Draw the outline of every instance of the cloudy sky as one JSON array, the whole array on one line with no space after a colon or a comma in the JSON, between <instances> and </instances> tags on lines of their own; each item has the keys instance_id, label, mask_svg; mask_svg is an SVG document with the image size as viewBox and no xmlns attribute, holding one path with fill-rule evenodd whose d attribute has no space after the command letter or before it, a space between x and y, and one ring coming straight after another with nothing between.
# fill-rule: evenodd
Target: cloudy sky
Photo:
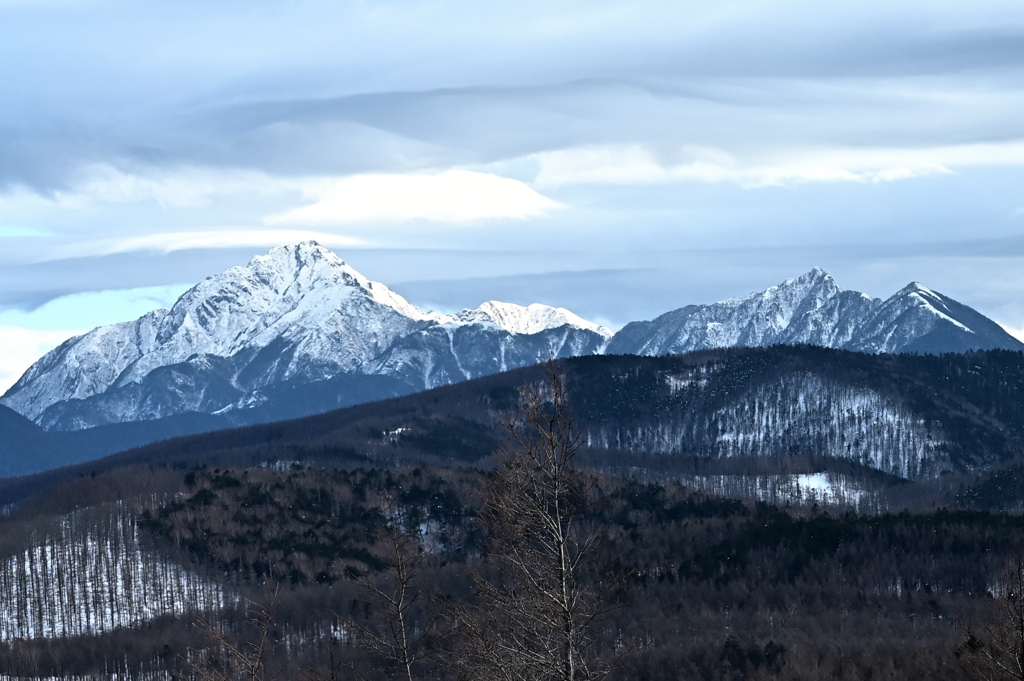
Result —
<instances>
[{"instance_id":1,"label":"cloudy sky","mask_svg":"<svg viewBox=\"0 0 1024 681\"><path fill-rule=\"evenodd\" d=\"M0 0L0 391L47 348L71 334L167 305L190 284L279 244L315 237L371 278L383 281L418 305L448 311L496 299L561 305L613 327L687 304L748 294L821 265L845 287L885 297L914 279L980 310L1024 337L1024 3L1007 2L727 2L400 0L393 2Z\"/></svg>"}]
</instances>

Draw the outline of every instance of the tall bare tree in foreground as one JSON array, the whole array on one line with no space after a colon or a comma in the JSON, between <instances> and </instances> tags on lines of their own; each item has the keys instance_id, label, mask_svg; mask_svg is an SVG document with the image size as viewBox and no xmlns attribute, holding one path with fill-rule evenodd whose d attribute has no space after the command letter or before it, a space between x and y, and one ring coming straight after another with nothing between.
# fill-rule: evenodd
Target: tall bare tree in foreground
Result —
<instances>
[{"instance_id":1,"label":"tall bare tree in foreground","mask_svg":"<svg viewBox=\"0 0 1024 681\"><path fill-rule=\"evenodd\" d=\"M596 537L585 525L583 515L590 496L595 490L595 480L576 466L576 459L587 442L569 407L565 376L554 362L547 363L543 382L520 389L520 409L505 416L503 424L509 442L497 453L498 468L488 477L486 502L480 517L489 536L482 567L475 577L478 602L460 615L460 628L467 646L460 659L460 673L464 678L515 681L588 681L603 677L610 670L595 652L594 620L600 615L601 592L594 580L590 560Z\"/></svg>"},{"instance_id":2,"label":"tall bare tree in foreground","mask_svg":"<svg viewBox=\"0 0 1024 681\"><path fill-rule=\"evenodd\" d=\"M440 608L434 605L428 588L421 579L422 551L419 528L403 526L401 515L394 499L387 495L382 505L386 523L378 534L379 550L386 569L379 574L365 574L356 580L363 593L362 601L374 615L367 624L348 618L341 619L349 635L349 642L385 664L395 678L410 681L423 677L426 662L436 653L435 642L444 629ZM318 674L317 678L336 679L342 667L354 677L363 678L356 666L350 663L335 664L333 649L331 653L330 675Z\"/></svg>"},{"instance_id":3,"label":"tall bare tree in foreground","mask_svg":"<svg viewBox=\"0 0 1024 681\"><path fill-rule=\"evenodd\" d=\"M960 617L957 623L967 638L955 652L970 677L984 681L1004 681L1013 680L1024 681L1024 556L1017 554L1000 574L992 592L985 619L980 625L974 626Z\"/></svg>"}]
</instances>

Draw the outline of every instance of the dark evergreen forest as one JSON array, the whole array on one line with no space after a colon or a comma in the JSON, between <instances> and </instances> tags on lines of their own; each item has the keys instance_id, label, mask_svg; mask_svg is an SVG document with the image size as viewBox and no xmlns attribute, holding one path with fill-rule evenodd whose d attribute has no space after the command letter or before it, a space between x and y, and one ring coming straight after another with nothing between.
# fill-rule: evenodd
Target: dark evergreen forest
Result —
<instances>
[{"instance_id":1,"label":"dark evergreen forest","mask_svg":"<svg viewBox=\"0 0 1024 681\"><path fill-rule=\"evenodd\" d=\"M954 653L963 639L955 618L982 616L992 582L1024 542L1024 518L1018 515L962 510L871 515L798 507L784 508L702 495L681 485L602 477L584 518L602 537L587 579L610 573L624 575L608 598L613 608L598 622L597 648L609 657L626 650L611 679L677 679L964 678ZM251 634L245 601L265 602L268 584L280 586L272 624L273 660L299 677L328 668L330 650L387 679L390 674L360 649L345 645L339 621L372 622L374 616L357 581L364 576L385 576L388 559L378 533L385 523L382 500L392 497L405 526L418 528L423 586L456 603L474 598L466 570L479 568L482 529L476 519L484 476L470 469L356 469L328 471L297 467L293 469L252 468L124 469L79 480L3 520L4 553L20 557L39 541L43 518L58 529L61 519L90 507L73 530L102 539L107 518L130 513L140 534L136 549L119 543L125 564L162 560L193 576L180 597L193 599L194 608L161 612L128 628L114 627L86 636L70 613L48 639L11 636L0 647L0 674L66 677L124 668L140 679L157 670L185 673L190 649L200 649L209 642L196 623L198 616L243 638ZM16 560L6 563L6 618L39 607L40 593L11 573ZM441 641L436 656L421 663L421 678L447 678ZM123 598L122 586L93 582L92 587ZM432 615L431 604L414 614L425 623ZM146 493L125 496L126 488ZM224 609L209 608L219 598Z\"/></svg>"},{"instance_id":2,"label":"dark evergreen forest","mask_svg":"<svg viewBox=\"0 0 1024 681\"><path fill-rule=\"evenodd\" d=\"M594 542L579 572L580 589L600 596L601 610L589 628L593 658L610 665L609 679L966 679L967 631L984 631L1011 568L1024 550L1024 460L1024 355L1004 351L942 356L871 356L809 348L722 351L667 358L594 357L563 363L567 395L581 433L579 525ZM379 597L397 584L396 554L414 566L405 585L417 596L403 612L418 647L407 667L418 678L466 678L456 661L467 615L482 601L481 584L499 582L487 495L504 471L494 451L509 440L498 417L517 407L519 386L541 382L541 369L529 369L305 419L167 441L81 466L0 483L5 510L0 522L0 676L69 678L236 678L199 673L227 669L228 651L260 651L259 678L406 678L395 659L365 644L367 632L385 632L391 621ZM835 495L807 496L811 480L828 481Z\"/></svg>"}]
</instances>

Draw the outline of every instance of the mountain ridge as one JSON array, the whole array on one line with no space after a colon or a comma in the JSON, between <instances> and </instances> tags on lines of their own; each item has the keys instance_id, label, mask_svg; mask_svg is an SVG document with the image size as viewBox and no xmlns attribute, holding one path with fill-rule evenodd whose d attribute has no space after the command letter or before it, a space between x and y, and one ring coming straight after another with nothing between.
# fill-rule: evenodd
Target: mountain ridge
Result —
<instances>
[{"instance_id":1,"label":"mountain ridge","mask_svg":"<svg viewBox=\"0 0 1024 681\"><path fill-rule=\"evenodd\" d=\"M613 354L634 354L652 356L721 347L764 347L776 344L806 344L871 353L938 353L993 349L1024 350L1024 344L980 313L914 281L883 301L859 292L842 290L829 275L818 267L805 274L760 292L707 305L691 305L668 312L652 320L628 323L613 338L606 352Z\"/></svg>"},{"instance_id":2,"label":"mountain ridge","mask_svg":"<svg viewBox=\"0 0 1024 681\"><path fill-rule=\"evenodd\" d=\"M153 311L133 321L103 327L69 340L37 361L1 399L1 403L50 431L66 431L194 413L215 415L238 413L238 423L252 422L242 412L261 413L260 420L297 416L293 403L301 386L324 386L310 391L317 399L297 399L309 413L418 391L556 358L598 354L664 355L721 347L757 347L804 344L873 353L940 352L990 349L1024 350L1024 345L978 312L915 282L884 300L842 288L820 267L760 292L707 305L688 305L647 321L629 323L616 334L565 309L537 304L522 306L493 300L453 314L421 310L385 285L368 279L331 251L313 242L279 247L201 282L182 295L170 309Z\"/></svg>"},{"instance_id":3,"label":"mountain ridge","mask_svg":"<svg viewBox=\"0 0 1024 681\"><path fill-rule=\"evenodd\" d=\"M211 413L260 406L262 391L284 382L322 382L344 374L401 374L411 391L558 356L602 351L612 333L563 309L540 305L526 307L494 301L450 316L419 309L381 283L370 281L330 251L311 241L279 248L196 284L168 310L155 310L134 321L99 328L69 340L34 364L0 401L49 430L74 430L112 423L154 419L192 411ZM475 362L464 361L474 347L486 349ZM408 341L422 333L425 340L417 345ZM381 396L371 390L360 398L376 399Z\"/></svg>"},{"instance_id":4,"label":"mountain ridge","mask_svg":"<svg viewBox=\"0 0 1024 681\"><path fill-rule=\"evenodd\" d=\"M574 410L594 452L610 456L604 464L617 467L662 466L669 470L700 470L752 474L801 464L816 470L874 470L903 480L937 480L952 472L968 479L1020 461L1024 455L1024 352L988 351L940 356L870 354L808 346L777 346L766 348L731 348L657 357L619 355L576 357L562 361ZM224 429L148 444L78 467L78 473L125 465L253 465L276 460L338 465L339 461L382 464L390 461L445 465L474 465L490 456L500 442L499 415L516 406L519 386L543 380L543 367L529 366L416 393L279 422ZM45 434L54 449L70 449L102 428ZM111 429L142 426L136 423L105 427Z\"/></svg>"}]
</instances>

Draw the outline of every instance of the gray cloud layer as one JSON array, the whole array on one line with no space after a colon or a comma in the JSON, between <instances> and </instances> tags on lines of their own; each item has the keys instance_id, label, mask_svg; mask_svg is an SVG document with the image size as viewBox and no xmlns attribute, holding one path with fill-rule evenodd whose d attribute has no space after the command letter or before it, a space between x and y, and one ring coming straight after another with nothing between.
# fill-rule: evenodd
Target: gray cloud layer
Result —
<instances>
[{"instance_id":1,"label":"gray cloud layer","mask_svg":"<svg viewBox=\"0 0 1024 681\"><path fill-rule=\"evenodd\" d=\"M531 222L491 221L460 228L424 222L327 226L379 249L345 253L352 262L426 304L476 304L484 297L552 301L617 324L689 302L742 294L821 264L849 277L839 282L881 296L914 277L1020 327L1024 312L1005 282L1017 282L1024 215L1024 6L1017 2L757 2L503 3L458 1L369 3L29 2L0 2L0 264L0 305L29 307L66 292L188 281L249 257L257 248L135 253L67 259L81 243L161 232L264 228L264 219L309 200L285 180L364 173L434 172L458 166L520 179L566 207ZM35 229L51 236L3 238L4 229ZM605 175L581 176L600 165L578 151L609 159ZM228 190L217 184L233 173L240 178Z\"/></svg>"},{"instance_id":2,"label":"gray cloud layer","mask_svg":"<svg viewBox=\"0 0 1024 681\"><path fill-rule=\"evenodd\" d=\"M920 145L1021 138L1023 122L1006 104L1019 103L1024 57L1024 11L1018 3L938 4L756 2L752 3L558 3L559 7L490 3L161 3L77 3L0 5L0 77L9 105L0 113L1 179L45 191L67 187L85 162L126 165L215 164L297 173L404 169L411 166L490 161L580 144L640 141L669 156L680 143L716 144L738 151L796 144Z\"/></svg>"}]
</instances>

